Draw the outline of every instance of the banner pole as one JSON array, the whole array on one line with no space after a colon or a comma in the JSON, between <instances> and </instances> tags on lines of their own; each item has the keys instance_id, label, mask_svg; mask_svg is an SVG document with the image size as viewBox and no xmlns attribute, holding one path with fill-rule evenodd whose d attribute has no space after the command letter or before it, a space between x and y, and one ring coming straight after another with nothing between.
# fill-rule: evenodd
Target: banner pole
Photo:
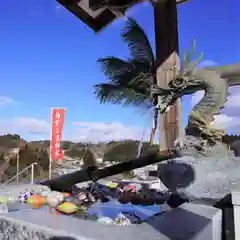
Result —
<instances>
[{"instance_id":1,"label":"banner pole","mask_svg":"<svg viewBox=\"0 0 240 240\"><path fill-rule=\"evenodd\" d=\"M53 108L51 108L51 124L50 137L50 141L49 156L49 179L51 179L52 175L52 119L53 121L52 116Z\"/></svg>"}]
</instances>

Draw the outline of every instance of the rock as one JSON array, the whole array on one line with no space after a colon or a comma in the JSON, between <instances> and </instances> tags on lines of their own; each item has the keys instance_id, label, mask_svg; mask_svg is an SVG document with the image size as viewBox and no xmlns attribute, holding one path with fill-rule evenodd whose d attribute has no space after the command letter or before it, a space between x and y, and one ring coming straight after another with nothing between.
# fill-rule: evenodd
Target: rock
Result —
<instances>
[{"instance_id":1,"label":"rock","mask_svg":"<svg viewBox=\"0 0 240 240\"><path fill-rule=\"evenodd\" d=\"M129 191L123 191L121 195L118 199L118 201L124 204L131 202L132 198L136 195L136 193Z\"/></svg>"},{"instance_id":2,"label":"rock","mask_svg":"<svg viewBox=\"0 0 240 240\"><path fill-rule=\"evenodd\" d=\"M107 217L102 217L98 218L97 222L107 224L114 224L114 222L111 218Z\"/></svg>"},{"instance_id":3,"label":"rock","mask_svg":"<svg viewBox=\"0 0 240 240\"><path fill-rule=\"evenodd\" d=\"M0 214L3 214L8 213L8 207L6 203L1 203L0 206Z\"/></svg>"},{"instance_id":4,"label":"rock","mask_svg":"<svg viewBox=\"0 0 240 240\"><path fill-rule=\"evenodd\" d=\"M63 194L59 192L55 191L52 192L48 195L46 200L48 205L51 207L55 207L59 205L59 204L63 202L64 198Z\"/></svg>"},{"instance_id":5,"label":"rock","mask_svg":"<svg viewBox=\"0 0 240 240\"><path fill-rule=\"evenodd\" d=\"M52 192L50 191L43 190L43 191L38 194L40 194L45 197L46 197Z\"/></svg>"},{"instance_id":6,"label":"rock","mask_svg":"<svg viewBox=\"0 0 240 240\"><path fill-rule=\"evenodd\" d=\"M96 201L95 197L90 193L87 194L88 200L88 202L93 203L97 202Z\"/></svg>"},{"instance_id":7,"label":"rock","mask_svg":"<svg viewBox=\"0 0 240 240\"><path fill-rule=\"evenodd\" d=\"M184 137L183 141L180 141L180 139L176 140L175 143L175 147L178 154L178 156L183 156L200 157L219 158L217 157L224 158L233 157L235 156L233 151L228 148L226 144L219 142L218 142L214 145L213 146L209 144L201 138L189 135L188 135Z\"/></svg>"},{"instance_id":8,"label":"rock","mask_svg":"<svg viewBox=\"0 0 240 240\"><path fill-rule=\"evenodd\" d=\"M209 199L218 200L222 198L229 193L230 193L233 188L240 187L240 158L234 157L199 157L195 157L184 156L186 157L176 158L177 159L162 162L158 165L158 169L157 174L160 179L163 183L172 193L176 193L183 198L190 200L203 199Z\"/></svg>"},{"instance_id":9,"label":"rock","mask_svg":"<svg viewBox=\"0 0 240 240\"><path fill-rule=\"evenodd\" d=\"M42 194L43 192L48 193L52 192L51 191L50 188L49 188L46 186L35 184L13 184L15 185L10 184L5 186L3 187L5 188L0 189L0 196L4 196L9 195L9 196L11 195L13 199L19 199L19 198L23 193L28 192L39 194L43 195Z\"/></svg>"},{"instance_id":10,"label":"rock","mask_svg":"<svg viewBox=\"0 0 240 240\"><path fill-rule=\"evenodd\" d=\"M127 218L128 223L130 222L129 226L130 225L133 224L137 224L141 222L141 218L136 215L135 213L131 212L122 212L117 216L121 218L120 219L123 217L125 217L126 220Z\"/></svg>"},{"instance_id":11,"label":"rock","mask_svg":"<svg viewBox=\"0 0 240 240\"><path fill-rule=\"evenodd\" d=\"M125 226L132 225L132 224L129 218L124 215L122 213L118 214L118 215L115 220L114 219L115 224Z\"/></svg>"},{"instance_id":12,"label":"rock","mask_svg":"<svg viewBox=\"0 0 240 240\"><path fill-rule=\"evenodd\" d=\"M87 195L87 194L83 192L79 192L81 193L78 193L76 197L77 197L77 199L81 202L86 202L88 200Z\"/></svg>"}]
</instances>

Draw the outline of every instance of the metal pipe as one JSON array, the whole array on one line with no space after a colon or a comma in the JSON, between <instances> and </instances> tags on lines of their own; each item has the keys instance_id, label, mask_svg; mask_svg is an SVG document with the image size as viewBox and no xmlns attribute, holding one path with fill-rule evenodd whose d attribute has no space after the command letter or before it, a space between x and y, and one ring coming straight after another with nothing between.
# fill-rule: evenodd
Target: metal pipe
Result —
<instances>
[{"instance_id":1,"label":"metal pipe","mask_svg":"<svg viewBox=\"0 0 240 240\"><path fill-rule=\"evenodd\" d=\"M16 168L17 167L16 174L17 176L16 177L17 185L19 182L19 160L20 148L18 148L17 155L17 164Z\"/></svg>"},{"instance_id":2,"label":"metal pipe","mask_svg":"<svg viewBox=\"0 0 240 240\"><path fill-rule=\"evenodd\" d=\"M36 164L32 164L31 167L31 184L35 183L34 182L34 165Z\"/></svg>"},{"instance_id":3,"label":"metal pipe","mask_svg":"<svg viewBox=\"0 0 240 240\"><path fill-rule=\"evenodd\" d=\"M16 178L18 177L16 176L18 176L25 172L31 167L33 166L31 165L36 165L39 163L34 163L28 166L18 173L18 175L14 175L14 176L3 183L2 186L6 185L7 184Z\"/></svg>"}]
</instances>

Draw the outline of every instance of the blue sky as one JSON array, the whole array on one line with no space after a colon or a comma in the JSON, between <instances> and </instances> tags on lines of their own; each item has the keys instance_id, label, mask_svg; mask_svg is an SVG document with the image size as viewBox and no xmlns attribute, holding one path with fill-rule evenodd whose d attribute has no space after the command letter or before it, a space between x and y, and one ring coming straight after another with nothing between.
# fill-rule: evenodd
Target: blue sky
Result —
<instances>
[{"instance_id":1,"label":"blue sky","mask_svg":"<svg viewBox=\"0 0 240 240\"><path fill-rule=\"evenodd\" d=\"M120 132L111 133L111 129L119 126L127 133L131 130L134 137L144 126L147 116L142 116L139 110L131 108L123 108L112 105L101 105L93 94L93 85L105 81L105 79L96 62L97 58L111 55L119 57L127 57L128 53L126 45L122 41L119 35L124 23L124 19L117 20L101 33L97 35L77 18L62 7L53 0L0 0L0 27L1 31L0 58L0 75L1 83L0 94L6 101L0 107L0 132L9 131L19 132L28 139L42 138L48 136L47 124L50 120L50 107L66 107L67 111L64 129L65 137L77 139L80 135L89 134L88 138L98 138L102 129L107 139L121 136ZM228 0L191 0L186 4L179 6L179 29L180 49L189 49L193 38L197 40L197 51L203 51L205 60L213 61L220 65L240 61L240 33L239 29L240 21L239 14L240 4L239 0L232 0L230 5ZM141 26L145 29L154 47L153 9L147 4L141 4L130 10L129 15L136 19ZM184 122L186 122L187 114L191 108L191 96L184 98L183 103ZM34 123L39 130L34 131ZM79 126L72 124L77 121ZM31 134L36 131L40 134Z\"/></svg>"}]
</instances>

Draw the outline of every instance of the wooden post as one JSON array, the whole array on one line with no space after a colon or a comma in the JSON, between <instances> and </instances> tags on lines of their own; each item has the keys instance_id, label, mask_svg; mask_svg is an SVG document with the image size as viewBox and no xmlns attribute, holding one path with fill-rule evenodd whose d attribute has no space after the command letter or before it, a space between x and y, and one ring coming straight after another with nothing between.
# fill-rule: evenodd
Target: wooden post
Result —
<instances>
[{"instance_id":1,"label":"wooden post","mask_svg":"<svg viewBox=\"0 0 240 240\"><path fill-rule=\"evenodd\" d=\"M178 45L178 30L177 11L177 7L176 0L169 0L167 1L157 2L153 4L154 6L155 35L156 52L157 64L158 68L157 73L157 85L165 88L168 83L174 76L176 72L179 68ZM168 148L172 148L175 140L181 136L181 103L179 99L176 104L171 107L167 113L159 117L160 151Z\"/></svg>"}]
</instances>

